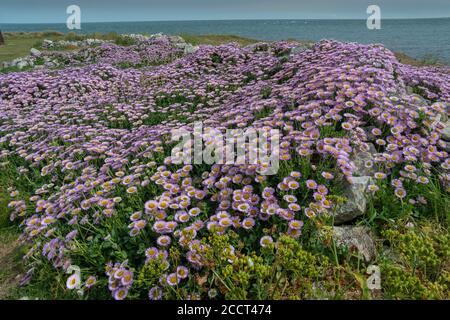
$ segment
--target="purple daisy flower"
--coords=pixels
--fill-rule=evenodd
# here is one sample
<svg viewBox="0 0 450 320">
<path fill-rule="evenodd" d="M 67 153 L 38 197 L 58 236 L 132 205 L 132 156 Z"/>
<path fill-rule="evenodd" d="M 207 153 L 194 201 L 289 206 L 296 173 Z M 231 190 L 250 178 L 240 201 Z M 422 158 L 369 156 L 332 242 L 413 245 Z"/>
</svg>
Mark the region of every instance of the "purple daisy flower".
<svg viewBox="0 0 450 320">
<path fill-rule="evenodd" d="M 263 236 L 260 240 L 260 245 L 263 247 L 265 247 L 269 245 L 273 244 L 273 238 L 270 236 Z"/>
<path fill-rule="evenodd" d="M 124 287 L 122 287 L 114 291 L 113 292 L 113 298 L 116 300 L 124 300 L 128 294 L 128 289 Z"/>
<path fill-rule="evenodd" d="M 163 291 L 162 290 L 160 287 L 156 286 L 154 287 L 152 287 L 149 291 L 148 296 L 150 300 L 161 300 Z"/>
</svg>

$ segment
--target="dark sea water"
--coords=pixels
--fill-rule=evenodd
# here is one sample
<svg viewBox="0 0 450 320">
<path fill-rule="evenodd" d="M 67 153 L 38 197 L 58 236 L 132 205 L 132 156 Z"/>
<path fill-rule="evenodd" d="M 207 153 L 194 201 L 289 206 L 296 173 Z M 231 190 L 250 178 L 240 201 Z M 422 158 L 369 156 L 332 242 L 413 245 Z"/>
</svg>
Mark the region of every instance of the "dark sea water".
<svg viewBox="0 0 450 320">
<path fill-rule="evenodd" d="M 442 19 L 424 19 L 382 20 L 380 30 L 371 30 L 367 29 L 365 20 L 234 20 L 212 21 L 183 21 L 129 22 L 87 23 L 82 24 L 82 30 L 77 31 L 83 33 L 99 32 L 103 33 L 113 31 L 119 33 L 154 33 L 179 34 L 183 33 L 194 34 L 230 34 L 264 40 L 281 40 L 291 38 L 306 40 L 334 39 L 342 41 L 365 43 L 380 43 L 392 50 L 402 52 L 416 58 L 422 58 L 428 54 L 439 58 L 446 63 L 450 63 L 450 17 Z M 64 24 L 0 24 L 0 29 L 4 31 L 37 31 L 52 30 L 64 32 L 69 31 Z"/>
</svg>

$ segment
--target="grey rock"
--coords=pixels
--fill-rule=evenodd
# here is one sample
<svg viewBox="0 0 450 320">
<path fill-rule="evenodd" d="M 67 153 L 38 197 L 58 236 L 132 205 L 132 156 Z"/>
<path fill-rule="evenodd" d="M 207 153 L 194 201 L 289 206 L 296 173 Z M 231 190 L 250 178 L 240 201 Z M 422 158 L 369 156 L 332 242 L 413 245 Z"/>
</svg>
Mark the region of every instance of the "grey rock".
<svg viewBox="0 0 450 320">
<path fill-rule="evenodd" d="M 441 133 L 441 139 L 445 140 L 446 141 L 450 142 L 450 121 L 448 121 L 443 125 L 445 126 Z"/>
<path fill-rule="evenodd" d="M 76 41 L 69 41 L 63 40 L 52 42 L 54 41 L 48 40 L 44 40 L 42 46 L 43 48 L 48 49 L 52 48 L 53 49 L 58 49 L 70 46 L 75 48 L 79 48 L 88 46 L 97 45 L 110 42 L 114 42 L 111 40 L 105 40 L 99 39 L 89 38 L 84 40 Z"/>
<path fill-rule="evenodd" d="M 194 46 L 190 44 L 186 44 L 184 47 L 184 52 L 185 54 L 189 54 L 193 53 L 197 51 L 199 47 L 198 46 Z"/>
<path fill-rule="evenodd" d="M 442 108 L 444 109 L 440 111 L 439 114 L 441 118 L 441 121 L 446 122 L 450 121 L 450 117 L 449 119 L 450 114 L 450 110 L 447 106 L 447 108 Z"/>
<path fill-rule="evenodd" d="M 334 224 L 341 224 L 352 220 L 366 213 L 367 199 L 368 193 L 366 192 L 368 186 L 371 182 L 372 178 L 368 176 L 363 176 L 361 177 L 353 177 L 353 180 L 351 184 L 346 182 L 344 191 L 344 195 L 348 201 L 341 205 L 338 205 L 336 209 L 331 213 L 334 217 Z"/>
<path fill-rule="evenodd" d="M 372 143 L 368 143 L 369 147 L 368 151 L 357 150 L 353 153 L 352 160 L 355 167 L 353 174 L 355 176 L 369 176 L 374 174 L 375 172 L 374 160 L 374 156 L 377 152 L 374 145 Z"/>
<path fill-rule="evenodd" d="M 164 35 L 163 33 L 158 33 L 150 35 L 150 38 L 153 39 L 157 39 L 165 36 Z M 181 38 L 178 36 L 169 36 L 169 40 L 170 38 L 174 38 L 176 37 Z"/>
<path fill-rule="evenodd" d="M 51 68 L 58 66 L 58 62 L 56 61 L 48 61 L 50 62 L 46 62 L 45 65 L 46 67 Z"/>
<path fill-rule="evenodd" d="M 406 93 L 411 94 L 413 94 L 413 87 L 409 86 L 407 86 L 405 87 Z"/>
<path fill-rule="evenodd" d="M 186 54 L 190 54 L 193 53 L 197 51 L 199 47 L 198 46 L 194 46 L 191 44 L 186 42 L 182 37 L 178 36 L 168 36 L 168 38 L 170 42 L 174 47 L 179 49 L 183 51 L 185 55 Z M 155 36 L 154 34 L 153 37 Z"/>
<path fill-rule="evenodd" d="M 55 43 L 51 40 L 46 39 L 44 40 L 43 41 L 42 47 L 47 48 L 52 48 L 54 44 Z"/>
<path fill-rule="evenodd" d="M 326 285 L 325 287 L 324 282 L 313 282 L 312 285 L 312 297 L 306 297 L 306 299 L 321 300 L 329 300 L 334 298 L 336 294 L 333 289 L 329 290 L 327 290 Z"/>
<path fill-rule="evenodd" d="M 376 249 L 374 240 L 371 236 L 368 228 L 363 226 L 342 226 L 340 227 L 333 227 L 334 235 L 336 242 L 337 246 L 346 246 L 350 251 L 354 250 L 361 254 L 366 262 L 372 261 L 376 256 Z"/>
<path fill-rule="evenodd" d="M 373 135 L 371 131 L 376 127 L 374 126 L 367 126 L 369 127 L 365 127 L 364 129 L 367 139 L 367 141 L 373 141 L 377 139 L 378 138 L 374 135 Z"/>
<path fill-rule="evenodd" d="M 140 34 L 126 34 L 121 36 L 124 38 L 128 38 L 133 40 L 137 42 L 143 42 L 149 39 L 150 39 L 150 37 Z"/>
<path fill-rule="evenodd" d="M 151 38 L 148 36 L 147 36 L 140 34 L 130 34 L 129 36 L 136 39 L 136 40 L 141 41 L 145 41 Z"/>
<path fill-rule="evenodd" d="M 20 58 L 17 58 L 13 60 L 10 62 L 10 64 L 11 66 L 15 66 L 24 59 Z"/>
<path fill-rule="evenodd" d="M 306 50 L 311 49 L 312 45 L 310 44 L 306 44 L 300 44 L 297 46 L 291 49 L 290 54 L 293 55 L 297 54 Z"/>
<path fill-rule="evenodd" d="M 431 102 L 423 97 L 419 95 L 414 93 L 410 93 L 408 96 L 409 100 L 413 102 L 417 105 L 422 106 L 426 106 L 431 105 Z"/>
<path fill-rule="evenodd" d="M 29 65 L 28 61 L 26 60 L 23 60 L 19 61 L 16 65 L 19 69 L 23 69 L 25 67 Z"/>
<path fill-rule="evenodd" d="M 178 36 L 168 36 L 169 41 L 174 44 L 184 44 L 186 43 L 184 39 L 182 37 Z M 156 34 L 151 37 L 161 37 L 164 35 L 160 34 Z"/>
<path fill-rule="evenodd" d="M 32 56 L 39 57 L 40 57 L 42 53 L 38 49 L 34 48 L 32 48 L 30 49 L 30 53 Z"/>
<path fill-rule="evenodd" d="M 450 142 L 447 142 L 443 141 L 442 146 L 441 146 L 443 150 L 449 153 L 450 153 Z"/>
</svg>

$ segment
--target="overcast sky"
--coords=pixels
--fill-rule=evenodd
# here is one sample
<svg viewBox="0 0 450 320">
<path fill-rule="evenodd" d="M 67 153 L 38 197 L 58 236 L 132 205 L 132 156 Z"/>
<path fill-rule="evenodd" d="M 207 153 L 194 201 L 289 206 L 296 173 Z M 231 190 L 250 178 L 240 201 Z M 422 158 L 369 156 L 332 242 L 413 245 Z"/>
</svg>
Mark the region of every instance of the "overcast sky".
<svg viewBox="0 0 450 320">
<path fill-rule="evenodd" d="M 0 23 L 42 23 L 65 22 L 67 18 L 66 9 L 68 5 L 75 4 L 80 6 L 82 15 L 82 22 L 139 21 L 170 20 L 204 20 L 227 19 L 347 19 L 367 18 L 366 7 L 371 4 L 380 5 L 382 18 L 411 18 L 450 17 L 450 0 L 77 0 L 0 0 Z"/>
</svg>

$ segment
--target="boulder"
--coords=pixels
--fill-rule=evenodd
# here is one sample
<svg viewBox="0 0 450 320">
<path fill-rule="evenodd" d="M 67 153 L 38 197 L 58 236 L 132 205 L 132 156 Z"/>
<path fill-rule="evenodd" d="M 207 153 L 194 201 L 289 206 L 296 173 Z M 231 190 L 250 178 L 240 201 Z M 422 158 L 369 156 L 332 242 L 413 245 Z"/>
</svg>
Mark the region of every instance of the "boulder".
<svg viewBox="0 0 450 320">
<path fill-rule="evenodd" d="M 338 246 L 345 246 L 351 251 L 355 251 L 362 255 L 365 261 L 368 262 L 372 261 L 376 256 L 376 250 L 375 243 L 373 239 L 370 234 L 369 228 L 362 226 L 342 226 L 338 227 L 333 227 L 334 237 Z"/>
<path fill-rule="evenodd" d="M 148 38 L 153 39 L 157 39 L 161 38 L 165 36 L 163 33 L 158 33 L 150 35 L 150 37 Z M 177 37 L 180 38 L 182 37 L 176 36 L 169 36 L 169 39 Z"/>
<path fill-rule="evenodd" d="M 186 43 L 184 39 L 182 37 L 178 36 L 168 36 L 169 41 L 174 44 L 178 44 L 182 43 L 182 44 Z M 156 34 L 151 36 L 153 37 L 151 38 L 156 38 L 164 36 L 161 34 Z"/>
<path fill-rule="evenodd" d="M 303 43 L 291 49 L 290 54 L 293 55 L 297 54 L 306 50 L 311 49 L 312 45 L 311 44 Z"/>
<path fill-rule="evenodd" d="M 35 57 L 40 57 L 41 55 L 41 51 L 39 51 L 39 50 L 35 48 L 31 48 L 30 50 L 30 54 Z"/>
<path fill-rule="evenodd" d="M 184 47 L 184 52 L 185 54 L 189 54 L 193 53 L 197 51 L 199 47 L 198 46 L 194 46 L 190 44 L 186 43 L 186 45 Z"/>
<path fill-rule="evenodd" d="M 369 150 L 363 151 L 359 149 L 355 150 L 353 154 L 351 159 L 355 167 L 353 174 L 355 177 L 368 176 L 372 176 L 375 172 L 374 160 L 374 156 L 377 152 L 374 145 L 368 142 Z"/>
<path fill-rule="evenodd" d="M 345 223 L 365 214 L 367 205 L 367 199 L 368 193 L 366 192 L 368 186 L 371 182 L 372 178 L 368 176 L 364 176 L 360 177 L 352 177 L 352 183 L 346 183 L 344 189 L 344 195 L 347 200 L 344 204 L 338 205 L 332 213 L 334 217 L 334 224 L 340 224 Z"/>
<path fill-rule="evenodd" d="M 369 141 L 374 141 L 378 138 L 374 135 L 373 135 L 371 131 L 376 127 L 374 126 L 368 126 L 364 128 L 365 134 L 368 142 Z"/>
<path fill-rule="evenodd" d="M 153 38 L 140 34 L 125 34 L 127 35 L 123 35 L 123 37 L 130 38 L 138 42 L 143 42 L 151 38 Z"/>
<path fill-rule="evenodd" d="M 407 94 L 412 95 L 410 94 L 415 94 L 414 91 L 415 90 L 414 87 L 410 86 L 406 86 L 405 89 Z"/>
<path fill-rule="evenodd" d="M 54 44 L 55 43 L 51 40 L 45 39 L 44 41 L 43 39 L 42 47 L 48 49 L 53 48 Z"/>
<path fill-rule="evenodd" d="M 58 62 L 55 60 L 51 61 L 49 61 L 45 63 L 45 66 L 49 68 L 53 68 L 58 66 Z"/>
<path fill-rule="evenodd" d="M 443 141 L 442 148 L 443 150 L 449 153 L 450 153 L 450 142 Z"/>
<path fill-rule="evenodd" d="M 175 47 L 183 51 L 185 55 L 186 54 L 190 54 L 193 53 L 197 51 L 199 47 L 198 46 L 194 46 L 191 44 L 186 42 L 182 37 L 178 36 L 168 36 L 168 38 L 171 44 Z"/>
<path fill-rule="evenodd" d="M 441 133 L 441 138 L 442 140 L 450 142 L 450 121 L 448 121 L 444 124 L 444 128 Z"/>
<path fill-rule="evenodd" d="M 27 60 L 22 60 L 18 61 L 15 65 L 20 69 L 24 69 L 23 68 L 28 66 L 29 64 Z"/>
<path fill-rule="evenodd" d="M 409 100 L 413 103 L 419 106 L 427 106 L 431 105 L 431 102 L 420 95 L 410 92 L 406 98 L 405 96 L 402 98 L 405 98 Z"/>
</svg>

